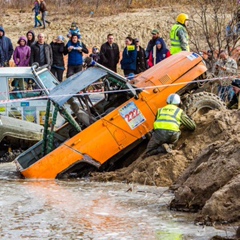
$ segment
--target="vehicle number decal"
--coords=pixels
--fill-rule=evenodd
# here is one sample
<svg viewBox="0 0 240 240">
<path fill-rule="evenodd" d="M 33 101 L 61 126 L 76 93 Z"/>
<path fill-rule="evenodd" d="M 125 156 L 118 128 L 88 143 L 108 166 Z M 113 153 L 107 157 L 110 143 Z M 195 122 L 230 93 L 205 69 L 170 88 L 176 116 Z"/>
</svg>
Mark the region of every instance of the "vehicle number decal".
<svg viewBox="0 0 240 240">
<path fill-rule="evenodd" d="M 144 122 L 147 121 L 141 112 L 133 102 L 130 102 L 125 106 L 119 110 L 119 111 L 121 115 L 127 123 L 132 130 L 139 126 L 140 125 Z"/>
<path fill-rule="evenodd" d="M 199 55 L 195 53 L 193 53 L 190 55 L 186 57 L 191 61 L 192 61 L 197 58 L 199 57 Z"/>
</svg>

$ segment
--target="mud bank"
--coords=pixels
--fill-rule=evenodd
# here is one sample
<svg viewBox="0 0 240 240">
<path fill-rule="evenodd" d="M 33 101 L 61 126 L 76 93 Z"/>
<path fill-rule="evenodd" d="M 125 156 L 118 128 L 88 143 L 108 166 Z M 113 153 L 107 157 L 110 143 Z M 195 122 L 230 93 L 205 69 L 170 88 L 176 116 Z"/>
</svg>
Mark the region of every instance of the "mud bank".
<svg viewBox="0 0 240 240">
<path fill-rule="evenodd" d="M 196 221 L 209 224 L 213 222 L 227 222 L 238 221 L 240 216 L 240 137 L 240 111 L 236 110 L 234 111 L 226 110 L 221 112 L 217 111 L 212 111 L 196 119 L 197 125 L 196 131 L 192 133 L 185 131 L 182 132 L 182 136 L 172 154 L 158 155 L 146 158 L 140 157 L 128 167 L 113 172 L 103 173 L 95 173 L 91 179 L 101 181 L 135 182 L 150 185 L 163 186 L 170 186 L 175 192 L 175 197 L 170 206 L 173 210 L 196 211 L 201 210 Z"/>
<path fill-rule="evenodd" d="M 216 136 L 219 136 L 218 141 L 213 141 L 190 165 L 184 172 L 173 187 L 176 189 L 175 198 L 170 204 L 170 208 L 181 210 L 191 210 L 196 211 L 201 209 L 196 221 L 206 224 L 210 224 L 214 222 L 225 223 L 236 221 L 238 221 L 240 217 L 240 163 L 240 126 L 239 122 L 240 118 L 240 114 L 239 110 L 234 112 L 228 112 L 220 113 L 214 116 L 215 119 L 211 125 L 211 129 L 216 129 Z M 215 121 L 217 116 L 219 121 Z"/>
</svg>

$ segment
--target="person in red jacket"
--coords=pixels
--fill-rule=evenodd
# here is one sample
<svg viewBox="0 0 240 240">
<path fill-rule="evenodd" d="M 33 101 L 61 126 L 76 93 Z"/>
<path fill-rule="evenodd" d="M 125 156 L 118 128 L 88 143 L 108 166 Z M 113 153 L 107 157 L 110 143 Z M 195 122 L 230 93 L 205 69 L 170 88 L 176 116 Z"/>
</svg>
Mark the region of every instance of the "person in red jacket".
<svg viewBox="0 0 240 240">
<path fill-rule="evenodd" d="M 159 41 L 157 41 L 155 46 L 154 46 L 152 51 L 150 52 L 148 64 L 150 68 L 151 67 L 168 57 L 171 56 L 170 51 Z"/>
</svg>

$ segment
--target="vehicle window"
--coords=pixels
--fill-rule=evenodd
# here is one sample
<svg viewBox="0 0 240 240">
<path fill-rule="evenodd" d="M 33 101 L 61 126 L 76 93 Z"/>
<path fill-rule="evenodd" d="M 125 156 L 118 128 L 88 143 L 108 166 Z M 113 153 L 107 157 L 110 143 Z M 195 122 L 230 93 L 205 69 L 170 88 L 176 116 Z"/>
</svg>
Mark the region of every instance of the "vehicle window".
<svg viewBox="0 0 240 240">
<path fill-rule="evenodd" d="M 10 99 L 17 99 L 24 98 L 35 97 L 39 96 L 44 93 L 43 92 L 39 85 L 38 85 L 34 79 L 30 78 L 10 78 L 8 79 L 9 93 Z"/>
<path fill-rule="evenodd" d="M 52 89 L 57 85 L 59 84 L 59 83 L 52 74 L 48 71 L 46 71 L 39 73 L 38 76 L 42 82 L 45 87 L 50 91 Z"/>
</svg>

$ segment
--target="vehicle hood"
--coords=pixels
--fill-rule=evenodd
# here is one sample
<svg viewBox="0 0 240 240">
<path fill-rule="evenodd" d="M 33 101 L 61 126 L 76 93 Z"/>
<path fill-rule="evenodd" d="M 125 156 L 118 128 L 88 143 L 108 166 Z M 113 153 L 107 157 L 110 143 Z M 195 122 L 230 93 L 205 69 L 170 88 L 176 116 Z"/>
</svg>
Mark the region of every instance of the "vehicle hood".
<svg viewBox="0 0 240 240">
<path fill-rule="evenodd" d="M 53 102 L 57 103 L 60 107 L 64 105 L 68 100 L 76 94 L 83 90 L 90 85 L 108 74 L 105 70 L 98 68 L 92 67 L 80 72 L 70 77 L 59 85 L 57 86 L 50 92 L 49 97 Z"/>
<path fill-rule="evenodd" d="M 0 116 L 0 143 L 4 137 L 11 137 L 28 140 L 34 141 L 38 141 L 42 139 L 43 133 L 43 127 L 40 125 L 22 120 L 17 119 L 15 118 L 4 116 Z"/>
</svg>

